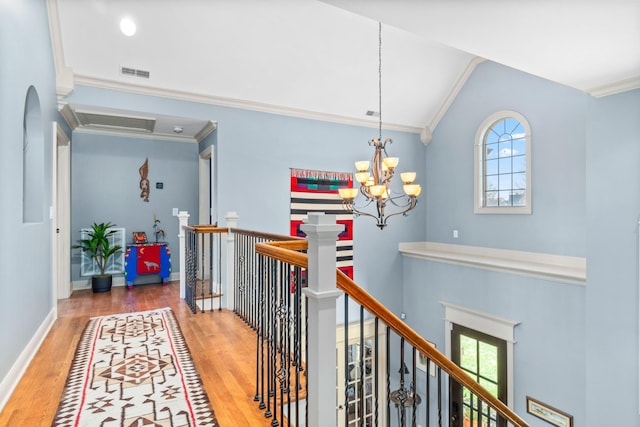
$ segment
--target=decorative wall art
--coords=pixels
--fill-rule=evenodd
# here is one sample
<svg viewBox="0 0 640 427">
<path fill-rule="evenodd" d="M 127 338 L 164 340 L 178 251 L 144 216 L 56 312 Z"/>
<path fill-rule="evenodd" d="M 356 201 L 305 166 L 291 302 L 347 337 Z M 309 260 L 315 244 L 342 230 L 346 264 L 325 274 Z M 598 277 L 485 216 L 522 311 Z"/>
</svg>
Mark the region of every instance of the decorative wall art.
<svg viewBox="0 0 640 427">
<path fill-rule="evenodd" d="M 141 190 L 140 196 L 144 202 L 149 202 L 150 184 L 148 178 L 148 158 L 146 158 L 144 163 L 139 169 L 139 173 L 141 178 L 140 181 L 139 186 Z"/>
<path fill-rule="evenodd" d="M 529 396 L 526 397 L 527 408 L 527 412 L 557 427 L 573 427 L 573 416 L 550 406 Z"/>
<path fill-rule="evenodd" d="M 290 183 L 291 187 L 290 222 L 290 235 L 303 237 L 306 235 L 299 229 L 309 212 L 322 212 L 329 214 L 336 215 L 337 223 L 345 225 L 345 229 L 339 236 L 337 244 L 337 267 L 353 280 L 353 215 L 342 208 L 342 200 L 338 193 L 338 188 L 353 187 L 353 179 L 350 173 L 318 171 L 313 170 L 291 169 Z"/>
<path fill-rule="evenodd" d="M 141 231 L 135 231 L 137 232 L 133 232 L 133 243 L 136 244 L 142 244 L 147 243 L 147 237 L 145 232 Z"/>
</svg>

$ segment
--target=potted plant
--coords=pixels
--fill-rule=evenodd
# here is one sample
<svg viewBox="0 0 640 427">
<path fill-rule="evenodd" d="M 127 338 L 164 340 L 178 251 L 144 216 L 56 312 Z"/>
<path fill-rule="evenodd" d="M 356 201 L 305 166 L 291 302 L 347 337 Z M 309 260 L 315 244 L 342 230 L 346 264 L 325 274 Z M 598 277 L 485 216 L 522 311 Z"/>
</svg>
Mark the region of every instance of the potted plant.
<svg viewBox="0 0 640 427">
<path fill-rule="evenodd" d="M 94 260 L 101 274 L 96 274 L 92 276 L 92 286 L 93 292 L 107 292 L 111 290 L 112 284 L 112 275 L 105 273 L 106 267 L 111 257 L 122 251 L 121 245 L 111 245 L 109 238 L 117 231 L 112 228 L 116 225 L 109 222 L 105 223 L 94 223 L 87 234 L 87 238 L 78 240 L 78 244 L 73 246 L 73 248 L 79 248 Z"/>
</svg>

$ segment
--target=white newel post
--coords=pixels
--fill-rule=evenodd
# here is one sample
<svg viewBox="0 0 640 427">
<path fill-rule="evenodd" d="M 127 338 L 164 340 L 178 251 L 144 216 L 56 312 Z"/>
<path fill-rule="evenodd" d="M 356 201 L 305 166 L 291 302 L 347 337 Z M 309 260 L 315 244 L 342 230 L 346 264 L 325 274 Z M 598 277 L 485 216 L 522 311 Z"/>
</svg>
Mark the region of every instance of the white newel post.
<svg viewBox="0 0 640 427">
<path fill-rule="evenodd" d="M 235 302 L 234 300 L 235 290 L 234 276 L 235 268 L 234 261 L 235 263 L 235 236 L 231 229 L 237 227 L 238 217 L 236 212 L 228 212 L 225 217 L 226 223 L 226 227 L 230 230 L 227 232 L 226 251 L 226 308 L 233 311 Z"/>
<path fill-rule="evenodd" d="M 184 227 L 188 225 L 188 220 L 190 216 L 187 211 L 180 211 L 178 215 L 179 223 L 179 247 L 180 269 L 180 298 L 185 299 L 186 278 L 186 271 L 185 267 L 186 259 L 186 251 L 185 234 Z"/>
<path fill-rule="evenodd" d="M 308 287 L 302 290 L 308 298 L 308 382 L 308 411 L 309 427 L 325 427 L 336 423 L 336 299 L 343 293 L 336 288 L 336 243 L 338 234 L 344 230 L 344 226 L 336 224 L 336 215 L 329 215 L 309 213 L 307 222 L 300 227 L 306 233 L 308 240 Z"/>
</svg>

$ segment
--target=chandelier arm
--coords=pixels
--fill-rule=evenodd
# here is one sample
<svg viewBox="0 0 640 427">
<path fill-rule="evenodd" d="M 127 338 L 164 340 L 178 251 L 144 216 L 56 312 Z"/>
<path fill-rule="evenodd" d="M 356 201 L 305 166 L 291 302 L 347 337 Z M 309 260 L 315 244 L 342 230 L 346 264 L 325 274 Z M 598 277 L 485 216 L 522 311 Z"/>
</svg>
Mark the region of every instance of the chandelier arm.
<svg viewBox="0 0 640 427">
<path fill-rule="evenodd" d="M 415 206 L 415 202 L 411 204 L 413 205 L 401 211 L 397 212 L 396 212 L 385 217 L 383 222 L 385 226 L 386 224 L 388 219 L 395 216 L 400 215 L 407 216 L 407 213 L 412 210 Z"/>
<path fill-rule="evenodd" d="M 397 196 L 388 198 L 389 201 L 395 206 L 399 208 L 404 208 L 412 205 L 412 197 L 405 194 L 402 194 Z M 397 200 L 407 196 L 408 200 L 406 204 L 402 204 L 396 203 L 396 199 Z"/>
<path fill-rule="evenodd" d="M 377 216 L 367 212 L 358 210 L 356 207 L 353 206 L 349 209 L 354 215 L 359 216 L 367 216 L 372 218 L 379 222 L 379 218 Z"/>
</svg>

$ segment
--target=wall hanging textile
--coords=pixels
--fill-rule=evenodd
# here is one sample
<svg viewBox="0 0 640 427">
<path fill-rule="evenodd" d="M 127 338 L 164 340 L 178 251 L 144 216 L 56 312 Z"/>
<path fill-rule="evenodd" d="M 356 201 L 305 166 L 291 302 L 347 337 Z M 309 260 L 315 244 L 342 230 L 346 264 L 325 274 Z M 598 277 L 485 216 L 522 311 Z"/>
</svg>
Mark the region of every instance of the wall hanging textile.
<svg viewBox="0 0 640 427">
<path fill-rule="evenodd" d="M 339 236 L 337 244 L 337 267 L 353 280 L 353 215 L 342 208 L 342 200 L 338 193 L 338 188 L 353 187 L 353 178 L 351 173 L 321 171 L 297 169 L 291 169 L 290 188 L 291 188 L 290 219 L 290 235 L 295 236 L 306 237 L 300 228 L 309 212 L 321 212 L 336 215 L 338 224 L 343 224 L 346 228 Z"/>
</svg>

